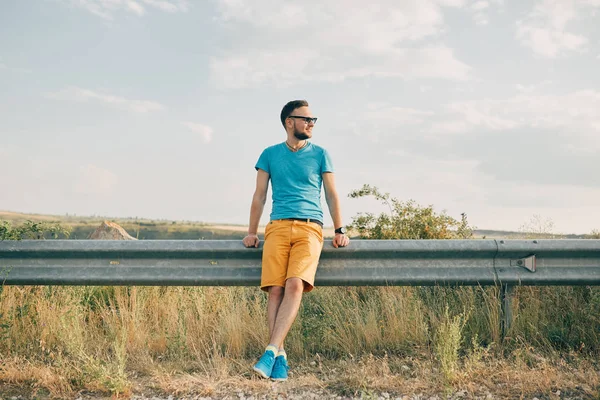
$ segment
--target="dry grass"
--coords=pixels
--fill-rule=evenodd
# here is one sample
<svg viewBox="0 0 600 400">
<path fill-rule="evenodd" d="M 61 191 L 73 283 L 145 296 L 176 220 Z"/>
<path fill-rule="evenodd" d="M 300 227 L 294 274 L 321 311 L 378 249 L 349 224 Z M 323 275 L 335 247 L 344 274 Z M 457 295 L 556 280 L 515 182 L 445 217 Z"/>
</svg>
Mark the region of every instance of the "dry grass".
<svg viewBox="0 0 600 400">
<path fill-rule="evenodd" d="M 465 398 L 485 398 L 490 395 L 494 398 L 541 398 L 556 399 L 565 397 L 591 399 L 596 398 L 600 393 L 600 369 L 590 361 L 578 358 L 577 367 L 563 360 L 536 356 L 536 362 L 533 366 L 514 355 L 506 359 L 499 360 L 492 356 L 466 368 L 467 360 L 461 360 L 462 370 L 455 375 L 453 381 L 447 381 L 437 362 L 425 354 L 410 356 L 376 357 L 370 354 L 359 358 L 347 357 L 336 360 L 324 360 L 319 357 L 292 365 L 291 378 L 285 383 L 276 383 L 258 378 L 250 373 L 251 360 L 223 359 L 217 363 L 193 363 L 190 371 L 185 371 L 191 366 L 178 363 L 153 364 L 153 369 L 143 376 L 131 376 L 129 390 L 119 394 L 125 397 L 132 393 L 158 394 L 189 397 L 200 396 L 220 397 L 242 393 L 249 396 L 307 393 L 355 397 L 367 397 L 386 392 L 392 396 L 415 395 L 448 395 L 460 393 Z M 112 392 L 100 386 L 88 384 L 78 388 L 69 384 L 61 372 L 51 367 L 35 367 L 22 360 L 9 360 L 2 368 L 1 378 L 4 383 L 57 397 L 72 398 L 81 388 L 109 396 Z"/>
<path fill-rule="evenodd" d="M 254 288 L 180 287 L 3 287 L 0 297 L 0 381 L 4 385 L 35 390 L 54 396 L 68 397 L 83 389 L 120 396 L 147 390 L 178 395 L 218 396 L 230 392 L 263 393 L 296 392 L 306 390 L 352 396 L 370 396 L 374 393 L 448 393 L 465 390 L 471 395 L 502 394 L 508 396 L 531 396 L 542 393 L 550 399 L 557 390 L 568 391 L 590 398 L 598 395 L 600 368 L 596 360 L 600 351 L 600 294 L 597 288 L 521 288 L 516 292 L 515 324 L 507 341 L 499 344 L 499 307 L 496 288 L 423 288 L 399 287 L 377 288 L 320 288 L 304 298 L 301 312 L 286 341 L 286 347 L 292 363 L 293 379 L 278 386 L 250 375 L 250 366 L 266 344 L 266 295 Z"/>
</svg>

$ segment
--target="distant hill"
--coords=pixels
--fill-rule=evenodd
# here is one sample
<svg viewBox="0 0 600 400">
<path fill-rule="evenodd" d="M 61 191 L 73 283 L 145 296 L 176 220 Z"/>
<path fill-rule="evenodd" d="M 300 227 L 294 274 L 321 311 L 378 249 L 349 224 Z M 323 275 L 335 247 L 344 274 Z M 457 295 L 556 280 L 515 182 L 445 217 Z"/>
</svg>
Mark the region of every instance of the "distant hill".
<svg viewBox="0 0 600 400">
<path fill-rule="evenodd" d="M 246 233 L 247 226 L 241 225 L 222 224 L 191 221 L 180 221 L 138 218 L 116 218 L 95 216 L 53 215 L 20 213 L 7 211 L 0 211 L 0 220 L 6 220 L 15 225 L 21 224 L 28 220 L 36 222 L 54 222 L 71 228 L 71 239 L 85 239 L 105 220 L 111 221 L 120 225 L 132 236 L 142 240 L 242 240 Z M 514 239 L 532 237 L 532 234 L 510 231 L 478 229 L 474 231 L 474 237 L 478 238 L 499 239 L 497 238 Z M 540 234 L 535 236 L 539 238 L 556 238 L 569 239 L 586 238 L 587 235 L 570 234 L 566 235 Z M 327 226 L 324 230 L 324 237 L 333 237 L 333 228 Z M 264 232 L 264 227 L 259 227 L 259 233 Z"/>
<path fill-rule="evenodd" d="M 192 221 L 177 221 L 135 218 L 117 218 L 90 216 L 74 216 L 68 215 L 64 216 L 20 213 L 4 211 L 0 211 L 0 220 L 5 220 L 16 226 L 26 221 L 56 223 L 71 228 L 70 239 L 85 239 L 105 220 L 115 222 L 125 229 L 130 235 L 141 240 L 147 239 L 152 240 L 241 240 L 245 235 L 245 228 L 240 226 L 235 229 L 231 226 L 211 224 Z"/>
</svg>

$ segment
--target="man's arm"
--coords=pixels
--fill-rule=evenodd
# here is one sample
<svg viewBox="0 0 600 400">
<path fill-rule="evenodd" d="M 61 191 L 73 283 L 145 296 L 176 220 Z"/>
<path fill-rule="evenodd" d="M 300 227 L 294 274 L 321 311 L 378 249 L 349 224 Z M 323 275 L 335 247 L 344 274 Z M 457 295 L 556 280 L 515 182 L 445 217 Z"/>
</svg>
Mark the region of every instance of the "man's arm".
<svg viewBox="0 0 600 400">
<path fill-rule="evenodd" d="M 334 225 L 335 230 L 343 226 L 339 198 L 335 185 L 334 173 L 327 172 L 322 175 L 326 199 L 328 206 Z M 334 248 L 347 246 L 349 242 L 349 238 L 344 234 L 335 234 L 333 241 Z"/>
<path fill-rule="evenodd" d="M 243 240 L 244 245 L 247 247 L 258 247 L 260 241 L 257 235 L 258 225 L 263 212 L 266 200 L 269 180 L 270 176 L 267 172 L 259 168 L 257 172 L 256 188 L 252 200 L 249 225 L 248 234 Z"/>
</svg>

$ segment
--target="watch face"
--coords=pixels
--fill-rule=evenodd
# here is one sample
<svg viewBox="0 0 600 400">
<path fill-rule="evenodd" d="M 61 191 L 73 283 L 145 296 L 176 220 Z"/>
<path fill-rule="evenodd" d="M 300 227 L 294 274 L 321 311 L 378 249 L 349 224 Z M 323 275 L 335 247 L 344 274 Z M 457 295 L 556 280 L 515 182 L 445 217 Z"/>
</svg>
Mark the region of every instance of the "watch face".
<svg viewBox="0 0 600 400">
<path fill-rule="evenodd" d="M 344 233 L 346 233 L 346 229 L 343 227 L 336 229 L 336 233 L 346 234 Z"/>
</svg>

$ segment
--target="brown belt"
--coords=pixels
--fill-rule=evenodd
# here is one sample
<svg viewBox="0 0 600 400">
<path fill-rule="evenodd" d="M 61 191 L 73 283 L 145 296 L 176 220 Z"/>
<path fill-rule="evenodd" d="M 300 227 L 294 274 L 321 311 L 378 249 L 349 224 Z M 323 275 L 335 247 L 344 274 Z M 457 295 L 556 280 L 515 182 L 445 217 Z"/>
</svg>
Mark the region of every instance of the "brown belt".
<svg viewBox="0 0 600 400">
<path fill-rule="evenodd" d="M 314 223 L 320 226 L 321 227 L 323 227 L 323 223 L 319 220 L 315 219 L 294 218 L 285 218 L 280 220 L 297 221 L 302 221 L 310 223 Z"/>
</svg>

